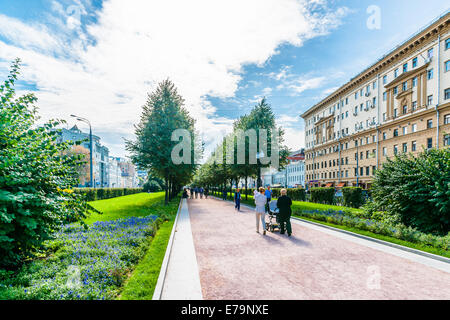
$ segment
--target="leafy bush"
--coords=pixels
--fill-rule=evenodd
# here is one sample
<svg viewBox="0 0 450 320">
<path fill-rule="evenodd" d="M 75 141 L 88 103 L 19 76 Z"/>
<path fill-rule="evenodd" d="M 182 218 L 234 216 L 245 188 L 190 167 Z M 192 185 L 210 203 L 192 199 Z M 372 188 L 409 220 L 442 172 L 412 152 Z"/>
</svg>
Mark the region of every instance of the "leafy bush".
<svg viewBox="0 0 450 320">
<path fill-rule="evenodd" d="M 311 200 L 309 201 L 316 203 L 329 204 L 333 204 L 334 202 L 334 196 L 335 192 L 334 188 L 311 188 Z"/>
<path fill-rule="evenodd" d="M 74 192 L 84 196 L 86 201 L 91 201 L 107 199 L 128 195 L 139 193 L 143 192 L 143 188 L 73 188 Z"/>
<path fill-rule="evenodd" d="M 51 233 L 60 227 L 63 223 L 77 220 L 83 217 L 86 211 L 86 205 L 81 196 L 72 192 L 71 186 L 78 184 L 78 169 L 82 164 L 82 156 L 69 153 L 71 143 L 57 143 L 58 133 L 57 126 L 64 121 L 51 121 L 38 128 L 35 124 L 38 118 L 37 110 L 34 104 L 37 100 L 33 94 L 16 97 L 14 86 L 19 74 L 20 59 L 13 63 L 9 77 L 0 88 L 0 268 L 10 268 L 18 265 L 21 260 L 31 255 L 40 248 L 43 242 L 51 237 Z"/>
<path fill-rule="evenodd" d="M 341 190 L 343 191 L 343 195 L 344 205 L 349 207 L 358 208 L 362 206 L 364 201 L 364 198 L 362 192 L 362 188 L 358 187 L 345 187 Z"/>
<path fill-rule="evenodd" d="M 67 225 L 57 233 L 54 240 L 46 242 L 46 247 L 55 252 L 46 259 L 36 260 L 26 265 L 14 275 L 10 272 L 0 271 L 0 300 L 9 299 L 85 300 L 114 299 L 117 295 L 121 286 L 134 266 L 144 255 L 150 243 L 148 237 L 153 237 L 161 222 L 154 216 L 147 217 L 122 219 L 112 221 L 98 222 L 87 228 L 76 224 Z"/>
<path fill-rule="evenodd" d="M 417 229 L 423 232 L 444 235 L 450 231 L 450 148 L 438 149 L 432 149 L 421 153 L 417 156 L 401 154 L 392 159 L 388 159 L 381 169 L 376 172 L 372 189 L 372 197 L 378 208 L 386 212 L 392 220 Z"/>
</svg>

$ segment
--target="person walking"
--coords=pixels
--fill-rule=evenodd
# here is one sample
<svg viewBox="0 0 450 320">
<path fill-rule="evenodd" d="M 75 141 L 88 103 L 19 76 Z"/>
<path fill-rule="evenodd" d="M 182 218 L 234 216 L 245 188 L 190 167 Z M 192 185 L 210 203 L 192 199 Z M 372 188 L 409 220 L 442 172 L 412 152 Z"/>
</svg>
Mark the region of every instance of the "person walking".
<svg viewBox="0 0 450 320">
<path fill-rule="evenodd" d="M 200 195 L 200 199 L 204 198 L 203 197 L 204 190 L 203 187 L 200 187 L 199 191 Z"/>
<path fill-rule="evenodd" d="M 195 195 L 195 199 L 199 198 L 198 197 L 199 190 L 198 187 L 195 187 L 194 189 Z"/>
<path fill-rule="evenodd" d="M 209 192 L 208 188 L 205 188 L 204 192 L 205 198 L 206 200 L 208 197 Z"/>
<path fill-rule="evenodd" d="M 284 234 L 285 232 L 285 228 L 287 231 L 289 237 L 290 237 L 292 233 L 292 229 L 290 220 L 292 212 L 291 208 L 292 202 L 292 201 L 287 195 L 287 190 L 283 188 L 280 192 L 281 196 L 277 199 L 277 205 L 278 209 L 279 207 L 278 220 L 280 224 L 280 234 Z M 286 224 L 286 229 L 285 226 Z"/>
<path fill-rule="evenodd" d="M 224 200 L 224 202 L 227 198 L 227 192 L 225 187 L 222 192 L 222 200 Z"/>
<path fill-rule="evenodd" d="M 241 197 L 240 189 L 238 188 L 237 188 L 234 195 L 235 207 L 236 210 L 239 211 L 240 211 L 240 207 Z"/>
<path fill-rule="evenodd" d="M 188 193 L 186 188 L 184 188 L 182 196 L 182 198 L 187 199 L 188 197 Z"/>
<path fill-rule="evenodd" d="M 259 187 L 259 193 L 255 194 L 255 201 L 256 209 L 255 207 L 256 215 L 256 232 L 259 233 L 259 221 L 260 219 L 262 224 L 263 230 L 263 235 L 266 235 L 265 214 L 266 198 L 264 192 L 265 191 L 263 187 Z"/>
<path fill-rule="evenodd" d="M 272 192 L 270 188 L 270 186 L 268 186 L 266 192 L 265 190 L 266 204 L 266 208 L 265 208 L 268 213 L 269 211 L 269 204 L 271 200 L 272 196 Z"/>
</svg>

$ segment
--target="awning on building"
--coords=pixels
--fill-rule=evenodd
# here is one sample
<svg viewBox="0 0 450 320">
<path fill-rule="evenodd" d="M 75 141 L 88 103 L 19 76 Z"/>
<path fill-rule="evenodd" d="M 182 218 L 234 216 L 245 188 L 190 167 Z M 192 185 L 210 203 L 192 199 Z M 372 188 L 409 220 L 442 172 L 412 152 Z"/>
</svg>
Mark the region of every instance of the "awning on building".
<svg viewBox="0 0 450 320">
<path fill-rule="evenodd" d="M 333 184 L 331 183 L 330 183 L 326 184 L 326 186 L 327 188 L 332 187 Z"/>
<path fill-rule="evenodd" d="M 340 183 L 336 186 L 339 188 L 346 186 L 345 185 L 345 183 Z"/>
</svg>

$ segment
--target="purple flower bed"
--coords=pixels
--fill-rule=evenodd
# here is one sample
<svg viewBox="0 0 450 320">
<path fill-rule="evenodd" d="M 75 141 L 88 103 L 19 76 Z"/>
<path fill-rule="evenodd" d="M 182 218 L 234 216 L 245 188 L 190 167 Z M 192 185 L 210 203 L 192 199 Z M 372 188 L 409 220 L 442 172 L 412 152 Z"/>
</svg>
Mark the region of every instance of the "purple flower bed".
<svg viewBox="0 0 450 320">
<path fill-rule="evenodd" d="M 67 225 L 55 234 L 55 239 L 47 242 L 47 247 L 55 253 L 46 259 L 36 260 L 25 266 L 16 274 L 0 273 L 0 299 L 50 299 L 54 300 L 65 299 L 114 299 L 117 295 L 121 286 L 134 266 L 143 256 L 150 243 L 149 237 L 154 235 L 157 228 L 155 222 L 156 216 L 147 216 L 147 217 L 120 219 L 112 221 L 98 222 L 87 228 L 76 224 Z"/>
</svg>

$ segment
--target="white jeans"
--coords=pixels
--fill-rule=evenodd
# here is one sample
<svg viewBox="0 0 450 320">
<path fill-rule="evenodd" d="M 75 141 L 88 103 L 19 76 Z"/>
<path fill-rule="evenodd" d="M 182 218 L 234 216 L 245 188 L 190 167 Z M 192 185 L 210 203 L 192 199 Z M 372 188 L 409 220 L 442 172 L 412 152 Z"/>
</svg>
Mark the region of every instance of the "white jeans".
<svg viewBox="0 0 450 320">
<path fill-rule="evenodd" d="M 265 221 L 265 212 L 260 212 L 256 211 L 256 229 L 259 233 L 259 221 L 260 219 L 262 224 L 263 230 L 263 232 L 266 228 Z"/>
</svg>

